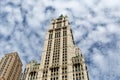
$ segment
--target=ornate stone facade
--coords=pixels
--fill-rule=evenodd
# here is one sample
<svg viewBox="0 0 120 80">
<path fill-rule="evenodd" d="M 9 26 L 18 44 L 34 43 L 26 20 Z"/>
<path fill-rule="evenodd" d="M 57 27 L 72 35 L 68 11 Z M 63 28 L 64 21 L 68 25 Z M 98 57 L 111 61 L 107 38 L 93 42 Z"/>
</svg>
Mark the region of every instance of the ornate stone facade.
<svg viewBox="0 0 120 80">
<path fill-rule="evenodd" d="M 21 76 L 21 80 L 38 80 L 38 76 L 37 78 L 39 69 L 40 64 L 37 63 L 37 61 L 33 60 L 31 61 L 27 64 L 25 69 L 24 70 L 24 71 Z"/>
<path fill-rule="evenodd" d="M 76 47 L 74 41 L 72 31 L 70 27 L 69 20 L 68 22 L 68 17 L 62 15 L 58 17 L 60 18 L 54 19 L 52 19 L 51 23 L 50 28 L 47 33 L 46 36 L 45 43 L 44 41 L 44 46 L 42 54 L 41 64 L 40 65 L 40 69 L 38 73 L 38 80 L 89 80 L 88 76 L 87 67 L 85 63 L 84 59 L 81 52 L 79 48 Z"/>
</svg>

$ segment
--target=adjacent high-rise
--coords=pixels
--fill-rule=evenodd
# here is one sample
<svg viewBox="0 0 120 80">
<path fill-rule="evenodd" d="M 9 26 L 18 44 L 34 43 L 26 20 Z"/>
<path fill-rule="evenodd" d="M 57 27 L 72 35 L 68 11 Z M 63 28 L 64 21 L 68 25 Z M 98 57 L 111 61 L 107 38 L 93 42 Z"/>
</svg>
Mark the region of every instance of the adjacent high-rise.
<svg viewBox="0 0 120 80">
<path fill-rule="evenodd" d="M 63 16 L 61 15 L 56 19 L 52 19 L 51 23 L 50 28 L 48 31 L 46 35 L 46 38 L 44 43 L 44 47 L 43 49 L 41 62 L 39 71 L 38 76 L 38 80 L 89 80 L 88 76 L 87 67 L 85 63 L 84 59 L 81 52 L 79 48 L 75 46 L 75 45 L 71 28 L 69 23 L 68 18 L 67 16 Z"/>
<path fill-rule="evenodd" d="M 22 63 L 19 57 L 17 52 L 13 52 L 13 53 L 6 54 L 0 61 L 0 80 L 20 80 L 20 76 L 22 69 Z"/>
</svg>

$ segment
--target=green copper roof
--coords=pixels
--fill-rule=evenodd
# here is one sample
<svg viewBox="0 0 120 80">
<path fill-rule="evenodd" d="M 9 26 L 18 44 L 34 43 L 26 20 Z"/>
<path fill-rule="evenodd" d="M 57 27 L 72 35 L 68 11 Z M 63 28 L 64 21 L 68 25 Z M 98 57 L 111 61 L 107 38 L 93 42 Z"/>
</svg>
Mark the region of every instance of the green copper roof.
<svg viewBox="0 0 120 80">
<path fill-rule="evenodd" d="M 60 18 L 64 17 L 62 13 L 59 17 Z"/>
</svg>

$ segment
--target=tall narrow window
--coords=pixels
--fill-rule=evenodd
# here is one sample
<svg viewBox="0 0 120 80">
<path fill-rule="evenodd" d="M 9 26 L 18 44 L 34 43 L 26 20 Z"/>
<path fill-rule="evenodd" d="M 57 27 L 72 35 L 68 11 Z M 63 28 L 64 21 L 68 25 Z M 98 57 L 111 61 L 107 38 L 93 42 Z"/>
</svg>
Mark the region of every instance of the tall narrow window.
<svg viewBox="0 0 120 80">
<path fill-rule="evenodd" d="M 60 32 L 58 32 L 58 37 L 60 37 Z"/>
<path fill-rule="evenodd" d="M 60 37 L 61 32 L 60 34 L 60 32 L 56 32 L 55 34 L 55 38 Z"/>
<path fill-rule="evenodd" d="M 52 39 L 52 34 L 49 34 L 49 39 Z"/>
<path fill-rule="evenodd" d="M 67 35 L 67 31 L 63 31 L 63 36 L 66 36 Z"/>
</svg>

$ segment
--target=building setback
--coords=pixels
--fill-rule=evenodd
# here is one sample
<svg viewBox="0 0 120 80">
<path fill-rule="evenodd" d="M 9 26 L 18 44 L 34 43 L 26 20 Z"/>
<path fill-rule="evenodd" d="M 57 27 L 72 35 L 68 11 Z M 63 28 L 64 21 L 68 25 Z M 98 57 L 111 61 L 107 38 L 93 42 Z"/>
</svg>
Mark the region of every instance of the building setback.
<svg viewBox="0 0 120 80">
<path fill-rule="evenodd" d="M 20 76 L 22 69 L 22 63 L 19 57 L 17 52 L 11 52 L 13 53 L 6 54 L 0 61 L 0 80 L 20 80 Z"/>
<path fill-rule="evenodd" d="M 24 70 L 24 71 L 21 76 L 21 80 L 38 80 L 38 78 L 37 78 L 40 64 L 38 63 L 36 62 L 38 61 L 33 60 L 31 61 L 27 64 L 25 69 Z"/>
<path fill-rule="evenodd" d="M 46 39 L 45 39 L 43 51 L 42 53 L 42 57 L 37 79 L 40 80 L 89 80 L 88 76 L 87 65 L 86 67 L 85 61 L 79 48 L 75 46 L 75 45 L 71 28 L 70 27 L 69 21 L 67 16 L 60 15 L 57 19 L 52 19 L 51 23 L 50 28 L 47 33 L 46 35 Z"/>
</svg>

